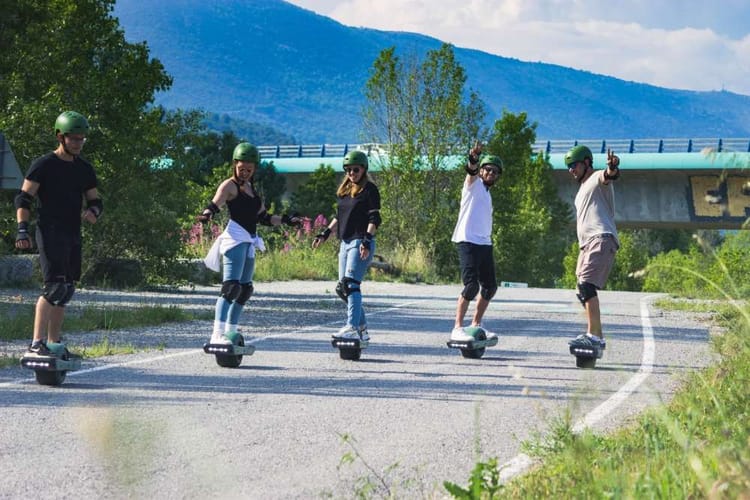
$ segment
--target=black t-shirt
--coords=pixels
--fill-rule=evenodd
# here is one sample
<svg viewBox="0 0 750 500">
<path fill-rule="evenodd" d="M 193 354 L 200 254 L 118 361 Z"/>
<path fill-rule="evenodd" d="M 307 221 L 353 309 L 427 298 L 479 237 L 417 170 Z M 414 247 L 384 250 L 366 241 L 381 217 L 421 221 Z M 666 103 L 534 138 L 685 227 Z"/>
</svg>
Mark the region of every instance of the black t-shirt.
<svg viewBox="0 0 750 500">
<path fill-rule="evenodd" d="M 26 175 L 26 179 L 39 183 L 37 197 L 39 201 L 38 224 L 40 228 L 57 227 L 73 231 L 80 230 L 84 193 L 89 190 L 97 187 L 97 179 L 93 168 L 91 164 L 79 157 L 75 157 L 73 161 L 64 161 L 52 152 L 35 160 Z"/>
<path fill-rule="evenodd" d="M 250 196 L 241 189 L 239 185 L 235 182 L 239 193 L 234 199 L 227 201 L 227 206 L 229 210 L 230 218 L 236 222 L 251 234 L 256 235 L 258 218 L 258 213 L 262 205 L 262 201 L 258 195 Z"/>
<path fill-rule="evenodd" d="M 346 240 L 358 239 L 363 238 L 367 230 L 369 214 L 371 210 L 380 210 L 380 196 L 378 188 L 372 182 L 368 182 L 363 189 L 354 198 L 348 195 L 338 198 L 337 218 L 338 222 L 337 230 L 339 239 Z"/>
</svg>

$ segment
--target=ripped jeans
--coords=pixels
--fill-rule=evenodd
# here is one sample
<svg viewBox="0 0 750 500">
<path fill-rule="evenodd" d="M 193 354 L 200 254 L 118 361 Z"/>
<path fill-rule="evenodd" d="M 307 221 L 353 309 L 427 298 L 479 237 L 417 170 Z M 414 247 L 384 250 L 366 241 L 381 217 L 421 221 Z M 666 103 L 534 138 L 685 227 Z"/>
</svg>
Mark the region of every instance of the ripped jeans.
<svg viewBox="0 0 750 500">
<path fill-rule="evenodd" d="M 346 241 L 341 241 L 339 255 L 339 270 L 338 275 L 340 283 L 346 277 L 361 283 L 373 258 L 375 251 L 375 240 L 372 241 L 370 251 L 368 257 L 364 260 L 360 258 L 359 249 L 362 239 L 353 239 Z M 359 330 L 367 325 L 365 314 L 362 304 L 362 298 L 359 284 L 352 284 L 352 291 L 347 298 L 347 324 L 351 327 Z"/>
</svg>

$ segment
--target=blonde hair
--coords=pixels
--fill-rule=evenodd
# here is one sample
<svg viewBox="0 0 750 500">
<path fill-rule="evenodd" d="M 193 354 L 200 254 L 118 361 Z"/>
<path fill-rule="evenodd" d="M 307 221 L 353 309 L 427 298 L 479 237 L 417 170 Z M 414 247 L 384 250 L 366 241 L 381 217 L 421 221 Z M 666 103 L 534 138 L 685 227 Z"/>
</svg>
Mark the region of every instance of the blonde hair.
<svg viewBox="0 0 750 500">
<path fill-rule="evenodd" d="M 358 183 L 355 183 L 350 180 L 348 175 L 345 176 L 343 181 L 338 188 L 336 193 L 338 197 L 343 197 L 347 196 L 354 197 L 358 195 L 362 191 L 369 180 L 366 169 Z"/>
</svg>

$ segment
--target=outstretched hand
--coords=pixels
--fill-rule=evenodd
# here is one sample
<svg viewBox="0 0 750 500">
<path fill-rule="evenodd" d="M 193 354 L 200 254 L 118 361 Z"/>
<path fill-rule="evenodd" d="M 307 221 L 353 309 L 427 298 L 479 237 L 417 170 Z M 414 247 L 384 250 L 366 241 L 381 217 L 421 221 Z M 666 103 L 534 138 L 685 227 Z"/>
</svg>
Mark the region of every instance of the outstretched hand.
<svg viewBox="0 0 750 500">
<path fill-rule="evenodd" d="M 469 154 L 470 162 L 473 164 L 478 162 L 482 152 L 482 144 L 480 140 L 476 140 L 474 146 L 470 149 Z"/>
<path fill-rule="evenodd" d="M 607 151 L 607 166 L 610 170 L 615 171 L 619 169 L 619 161 L 620 163 L 619 157 L 615 155 L 613 150 L 609 149 Z"/>
</svg>

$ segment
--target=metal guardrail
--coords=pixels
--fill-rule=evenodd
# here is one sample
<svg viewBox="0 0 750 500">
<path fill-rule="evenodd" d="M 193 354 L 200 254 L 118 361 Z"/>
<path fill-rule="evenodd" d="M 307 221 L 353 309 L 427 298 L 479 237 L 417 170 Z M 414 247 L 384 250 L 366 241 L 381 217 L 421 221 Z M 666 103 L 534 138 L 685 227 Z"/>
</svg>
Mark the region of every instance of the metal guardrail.
<svg viewBox="0 0 750 500">
<path fill-rule="evenodd" d="M 685 138 L 678 138 L 660 139 L 646 138 L 644 139 L 602 139 L 580 140 L 546 140 L 534 142 L 532 151 L 543 151 L 549 154 L 565 153 L 572 147 L 579 144 L 587 145 L 596 153 L 606 153 L 608 148 L 620 153 L 699 153 L 705 149 L 710 148 L 717 152 L 750 152 L 750 138 L 697 138 L 693 139 Z M 342 157 L 350 150 L 360 150 L 368 152 L 376 151 L 382 153 L 387 152 L 387 146 L 379 144 L 355 144 L 283 145 L 269 145 L 257 146 L 264 159 L 280 158 Z"/>
</svg>

